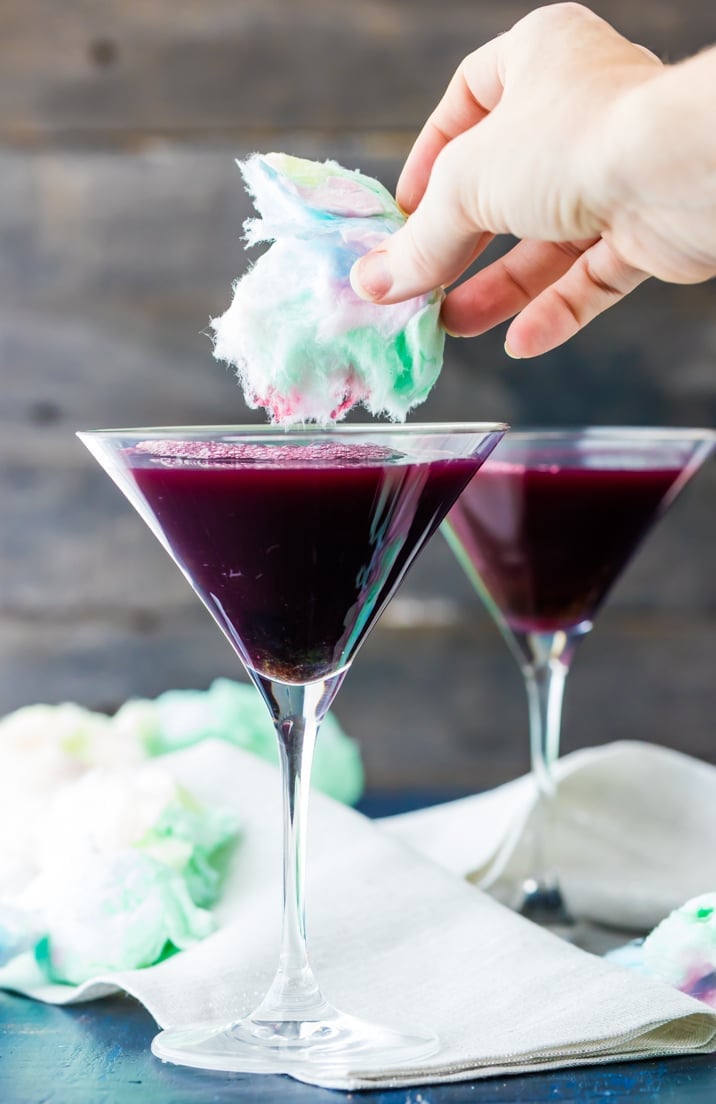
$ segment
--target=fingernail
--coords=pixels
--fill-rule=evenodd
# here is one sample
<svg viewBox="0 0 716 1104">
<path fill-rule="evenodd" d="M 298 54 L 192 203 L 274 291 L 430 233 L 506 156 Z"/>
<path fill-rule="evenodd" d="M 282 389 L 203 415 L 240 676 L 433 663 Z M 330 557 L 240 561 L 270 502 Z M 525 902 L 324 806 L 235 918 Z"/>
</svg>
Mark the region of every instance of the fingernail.
<svg viewBox="0 0 716 1104">
<path fill-rule="evenodd" d="M 392 287 L 393 280 L 386 261 L 385 251 L 367 253 L 354 264 L 350 274 L 351 287 L 360 298 L 371 301 L 377 301 L 384 297 Z"/>
<path fill-rule="evenodd" d="M 504 344 L 504 350 L 507 356 L 513 359 L 517 360 L 522 359 L 521 355 L 514 353 L 510 348 L 506 341 Z"/>
</svg>

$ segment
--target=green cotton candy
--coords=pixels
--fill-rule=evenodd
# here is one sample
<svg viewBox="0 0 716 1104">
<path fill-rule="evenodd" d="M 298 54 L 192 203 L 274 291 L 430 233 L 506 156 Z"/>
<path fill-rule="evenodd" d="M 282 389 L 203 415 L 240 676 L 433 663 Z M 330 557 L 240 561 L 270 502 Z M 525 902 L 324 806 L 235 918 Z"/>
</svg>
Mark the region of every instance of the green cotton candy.
<svg viewBox="0 0 716 1104">
<path fill-rule="evenodd" d="M 226 845 L 235 841 L 240 832 L 240 826 L 232 812 L 225 810 L 208 808 L 199 804 L 188 791 L 179 786 L 176 799 L 165 807 L 158 820 L 137 845 L 140 850 L 172 869 L 183 877 L 193 904 L 205 908 L 211 907 L 219 897 L 223 873 L 220 852 Z"/>
<path fill-rule="evenodd" d="M 79 984 L 98 974 L 149 966 L 176 950 L 182 950 L 205 938 L 215 930 L 216 924 L 211 913 L 195 905 L 181 876 L 157 860 L 134 849 L 100 855 L 89 852 L 67 867 L 47 874 L 43 918 L 46 934 L 36 949 L 37 961 L 50 981 Z"/>
<path fill-rule="evenodd" d="M 207 691 L 181 690 L 166 691 L 153 701 L 129 702 L 117 715 L 118 724 L 125 725 L 131 719 L 140 726 L 148 753 L 155 756 L 179 750 L 209 738 L 222 739 L 271 762 L 278 763 L 278 749 L 274 728 L 265 705 L 254 686 L 225 679 L 216 679 Z M 346 804 L 355 804 L 363 792 L 364 776 L 359 746 L 345 734 L 334 715 L 329 712 L 322 722 L 313 763 L 312 783 L 317 789 Z"/>
</svg>

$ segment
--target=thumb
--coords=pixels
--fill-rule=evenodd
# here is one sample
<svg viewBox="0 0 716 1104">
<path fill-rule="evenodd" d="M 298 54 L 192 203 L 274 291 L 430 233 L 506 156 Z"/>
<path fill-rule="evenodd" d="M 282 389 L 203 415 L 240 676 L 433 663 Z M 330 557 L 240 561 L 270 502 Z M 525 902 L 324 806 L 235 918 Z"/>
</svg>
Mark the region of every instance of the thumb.
<svg viewBox="0 0 716 1104">
<path fill-rule="evenodd" d="M 458 139 L 444 149 L 435 161 L 426 190 L 420 204 L 404 226 L 356 262 L 351 270 L 351 284 L 357 295 L 366 300 L 388 304 L 406 300 L 454 282 L 477 255 L 488 238 L 467 214 L 460 190 L 466 185 L 466 161 L 453 155 L 453 147 L 458 147 Z"/>
</svg>

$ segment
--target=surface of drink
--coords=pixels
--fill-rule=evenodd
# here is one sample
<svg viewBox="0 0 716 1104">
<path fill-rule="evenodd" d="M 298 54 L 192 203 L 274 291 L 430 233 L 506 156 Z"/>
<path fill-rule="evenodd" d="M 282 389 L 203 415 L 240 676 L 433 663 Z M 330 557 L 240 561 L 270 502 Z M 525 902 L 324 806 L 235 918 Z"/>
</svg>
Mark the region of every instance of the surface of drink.
<svg viewBox="0 0 716 1104">
<path fill-rule="evenodd" d="M 683 470 L 681 466 L 622 466 L 593 459 L 589 466 L 579 466 L 572 461 L 540 463 L 538 456 L 523 464 L 489 459 L 449 513 L 448 524 L 458 541 L 462 555 L 512 631 L 544 633 L 565 630 L 591 620 L 609 590 L 666 503 Z"/>
<path fill-rule="evenodd" d="M 170 552 L 249 668 L 271 679 L 299 683 L 319 679 L 345 666 L 385 605 L 413 559 L 481 463 L 482 458 L 430 458 L 417 462 L 378 445 L 266 446 L 230 447 L 192 455 L 191 445 L 170 447 L 163 441 L 160 455 L 134 448 L 127 458 L 131 475 Z"/>
</svg>

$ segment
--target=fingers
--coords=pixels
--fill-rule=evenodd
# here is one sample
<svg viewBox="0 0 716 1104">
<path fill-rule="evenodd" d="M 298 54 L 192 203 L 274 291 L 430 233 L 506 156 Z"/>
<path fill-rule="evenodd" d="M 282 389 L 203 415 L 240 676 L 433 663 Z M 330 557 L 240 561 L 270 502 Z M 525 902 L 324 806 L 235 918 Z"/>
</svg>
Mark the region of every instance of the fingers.
<svg viewBox="0 0 716 1104">
<path fill-rule="evenodd" d="M 396 192 L 397 202 L 406 213 L 413 213 L 424 195 L 433 165 L 439 153 L 451 140 L 480 122 L 495 106 L 502 94 L 502 86 L 499 74 L 499 38 L 488 43 L 465 58 L 453 76 L 442 98 L 422 129 L 409 154 L 399 179 Z"/>
<path fill-rule="evenodd" d="M 517 314 L 508 331 L 506 345 L 511 355 L 522 358 L 539 355 L 565 342 L 596 316 L 621 299 L 647 278 L 647 274 L 622 261 L 603 239 L 561 244 L 522 241 L 507 254 L 452 291 L 446 298 L 442 311 L 442 322 L 448 332 L 457 336 L 475 336 Z"/>
<path fill-rule="evenodd" d="M 615 253 L 604 239 L 600 239 L 583 253 L 572 265 L 566 273 L 534 298 L 515 318 L 506 335 L 506 346 L 511 355 L 520 358 L 537 356 L 564 343 L 598 315 L 624 297 L 646 279 L 648 274 L 627 264 Z"/>
<path fill-rule="evenodd" d="M 453 283 L 480 252 L 489 239 L 483 228 L 476 224 L 473 212 L 468 209 L 474 174 L 464 172 L 466 156 L 462 146 L 467 139 L 474 148 L 475 131 L 453 140 L 441 153 L 435 162 L 425 194 L 417 209 L 402 228 L 387 238 L 383 243 L 356 262 L 351 273 L 351 282 L 356 293 L 362 298 L 387 304 L 403 301 Z"/>
<path fill-rule="evenodd" d="M 545 289 L 568 271 L 575 261 L 597 239 L 591 239 L 582 242 L 570 243 L 547 243 L 528 240 L 519 243 L 505 255 L 450 292 L 442 306 L 442 324 L 451 335 L 466 337 L 476 336 L 515 315 Z"/>
</svg>

